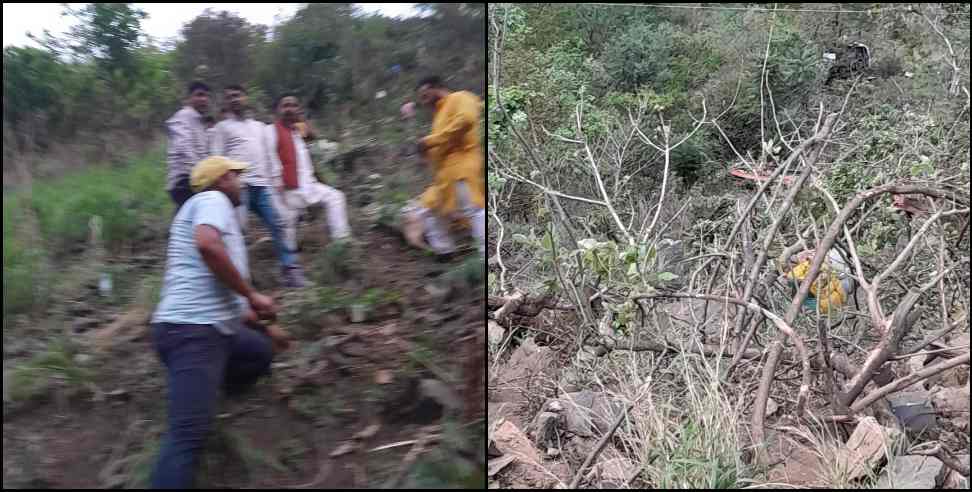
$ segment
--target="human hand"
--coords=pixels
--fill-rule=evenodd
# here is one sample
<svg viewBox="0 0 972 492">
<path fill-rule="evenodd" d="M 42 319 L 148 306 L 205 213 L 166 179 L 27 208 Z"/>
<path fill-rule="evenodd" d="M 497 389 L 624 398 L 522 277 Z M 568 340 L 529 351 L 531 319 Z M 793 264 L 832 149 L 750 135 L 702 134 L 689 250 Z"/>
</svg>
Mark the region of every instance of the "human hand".
<svg viewBox="0 0 972 492">
<path fill-rule="evenodd" d="M 292 337 L 288 332 L 278 325 L 274 324 L 266 327 L 267 334 L 271 339 L 273 346 L 274 352 L 278 353 L 287 350 L 291 344 Z"/>
<path fill-rule="evenodd" d="M 265 295 L 255 291 L 250 294 L 248 300 L 251 308 L 260 319 L 275 319 L 277 310 L 277 306 L 271 297 Z"/>
</svg>

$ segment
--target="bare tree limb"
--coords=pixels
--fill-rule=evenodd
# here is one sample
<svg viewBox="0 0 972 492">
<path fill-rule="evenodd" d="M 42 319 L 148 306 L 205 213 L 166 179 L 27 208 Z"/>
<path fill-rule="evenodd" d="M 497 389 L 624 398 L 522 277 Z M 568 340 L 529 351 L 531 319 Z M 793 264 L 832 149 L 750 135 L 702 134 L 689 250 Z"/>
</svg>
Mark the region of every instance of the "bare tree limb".
<svg viewBox="0 0 972 492">
<path fill-rule="evenodd" d="M 877 389 L 855 403 L 850 407 L 852 412 L 860 412 L 876 401 L 890 394 L 910 386 L 915 383 L 931 377 L 944 371 L 960 365 L 970 365 L 970 354 L 968 351 L 960 356 L 946 360 L 924 368 Z"/>
<path fill-rule="evenodd" d="M 605 448 L 611 437 L 627 416 L 630 411 L 634 408 L 634 403 L 628 405 L 624 412 L 620 413 L 611 427 L 601 438 L 595 447 L 590 453 L 575 474 L 569 486 L 569 489 L 576 489 L 580 482 L 586 469 L 587 469 L 600 453 Z"/>
</svg>

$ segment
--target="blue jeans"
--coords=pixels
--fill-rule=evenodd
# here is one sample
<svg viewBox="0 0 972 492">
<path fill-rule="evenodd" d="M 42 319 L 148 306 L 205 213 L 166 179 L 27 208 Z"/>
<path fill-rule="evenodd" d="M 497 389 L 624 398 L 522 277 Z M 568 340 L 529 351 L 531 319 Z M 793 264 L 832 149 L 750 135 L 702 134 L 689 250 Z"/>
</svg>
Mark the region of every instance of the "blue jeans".
<svg viewBox="0 0 972 492">
<path fill-rule="evenodd" d="M 228 393 L 235 393 L 252 386 L 261 375 L 268 374 L 272 357 L 272 345 L 269 337 L 250 328 L 240 325 L 235 335 L 223 335 L 214 326 L 161 323 L 152 324 L 153 342 L 160 358 L 167 368 L 168 378 L 168 430 L 164 438 L 151 480 L 151 488 L 192 488 L 197 462 L 210 430 L 221 386 L 225 387 Z"/>
<path fill-rule="evenodd" d="M 256 213 L 270 230 L 276 252 L 283 266 L 288 267 L 296 264 L 295 254 L 286 245 L 283 234 L 283 226 L 279 216 L 273 208 L 270 188 L 263 186 L 252 186 L 244 185 L 241 189 L 241 205 L 245 214 L 248 208 Z"/>
</svg>

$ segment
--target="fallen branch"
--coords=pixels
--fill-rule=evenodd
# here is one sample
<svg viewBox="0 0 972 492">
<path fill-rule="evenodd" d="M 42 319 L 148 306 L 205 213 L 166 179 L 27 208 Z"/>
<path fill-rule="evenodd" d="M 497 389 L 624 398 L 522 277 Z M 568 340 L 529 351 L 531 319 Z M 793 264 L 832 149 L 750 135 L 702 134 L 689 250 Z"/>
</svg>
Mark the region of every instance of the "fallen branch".
<svg viewBox="0 0 972 492">
<path fill-rule="evenodd" d="M 811 369 L 809 353 L 804 343 L 789 324 L 775 314 L 753 303 L 745 302 L 739 299 L 719 296 L 696 294 L 676 294 L 662 294 L 640 295 L 633 296 L 632 300 L 659 298 L 684 298 L 700 300 L 707 300 L 732 303 L 738 305 L 762 315 L 768 319 L 788 338 L 793 342 L 796 347 L 800 357 L 802 368 L 802 379 L 797 400 L 797 416 L 803 416 L 808 397 L 811 379 Z M 781 354 L 776 354 L 778 360 Z"/>
<path fill-rule="evenodd" d="M 970 475 L 970 467 L 956 460 L 946 452 L 942 448 L 940 443 L 936 443 L 932 449 L 928 450 L 912 450 L 911 454 L 927 456 L 932 456 L 938 459 L 949 468 L 955 471 L 968 479 Z"/>
<path fill-rule="evenodd" d="M 582 465 L 577 471 L 569 486 L 570 489 L 577 489 L 584 472 L 596 458 L 604 448 L 612 436 L 631 410 L 634 408 L 634 403 L 628 405 L 625 411 L 620 413 L 611 427 L 602 437 L 596 446 L 587 457 Z"/>
<path fill-rule="evenodd" d="M 732 357 L 735 355 L 723 347 L 711 345 L 701 345 L 688 348 L 680 348 L 676 346 L 664 343 L 652 342 L 649 341 L 625 346 L 616 346 L 612 350 L 647 351 L 674 354 L 681 354 L 683 353 L 696 355 L 711 356 Z M 748 349 L 740 356 L 740 359 L 748 360 L 757 359 L 762 356 L 762 351 L 754 349 Z"/>
<path fill-rule="evenodd" d="M 524 297 L 523 293 L 517 292 L 507 298 L 505 303 L 494 313 L 493 318 L 497 323 L 502 323 L 511 313 L 516 312 L 523 301 Z"/>
<path fill-rule="evenodd" d="M 910 386 L 915 383 L 931 377 L 946 370 L 962 365 L 969 365 L 970 361 L 970 353 L 966 352 L 965 354 L 924 368 L 909 375 L 898 379 L 888 384 L 877 389 L 860 400 L 850 407 L 852 412 L 859 412 L 863 410 L 868 406 L 878 400 L 892 393 Z"/>
<path fill-rule="evenodd" d="M 536 316 L 545 309 L 556 310 L 570 310 L 574 309 L 572 306 L 562 305 L 556 302 L 555 296 L 551 295 L 543 295 L 545 296 L 535 297 L 523 296 L 517 303 L 515 309 L 510 309 L 502 314 L 504 318 L 510 315 L 515 314 L 519 316 L 530 317 Z M 499 321 L 500 310 L 514 301 L 516 294 L 506 297 L 494 296 L 488 296 L 487 301 L 488 310 L 493 311 L 492 319 Z"/>
</svg>

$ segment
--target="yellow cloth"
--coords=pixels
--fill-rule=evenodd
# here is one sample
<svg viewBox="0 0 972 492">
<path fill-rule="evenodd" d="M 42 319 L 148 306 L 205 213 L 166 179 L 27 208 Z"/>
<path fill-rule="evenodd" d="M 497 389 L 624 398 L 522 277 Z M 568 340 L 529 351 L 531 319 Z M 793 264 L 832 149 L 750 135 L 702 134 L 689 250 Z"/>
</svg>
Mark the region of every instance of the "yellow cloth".
<svg viewBox="0 0 972 492">
<path fill-rule="evenodd" d="M 456 210 L 457 200 L 454 184 L 463 179 L 469 190 L 473 204 L 485 209 L 485 188 L 484 161 L 480 139 L 479 119 L 483 106 L 482 99 L 472 93 L 465 91 L 457 91 L 442 98 L 437 102 L 430 135 L 426 136 L 423 141 L 427 149 L 426 156 L 431 163 L 435 174 L 433 183 L 421 196 L 421 205 L 435 211 L 442 216 L 449 216 Z"/>
<path fill-rule="evenodd" d="M 825 267 L 818 276 L 816 280 L 810 289 L 810 295 L 814 296 L 817 300 L 818 306 L 821 313 L 827 313 L 832 305 L 839 307 L 843 305 L 846 301 L 847 296 L 841 283 L 837 275 Z M 798 282 L 802 282 L 805 278 L 810 267 L 811 260 L 807 259 L 797 264 L 787 276 Z M 822 296 L 818 295 L 819 289 L 822 285 L 828 295 Z"/>
</svg>

